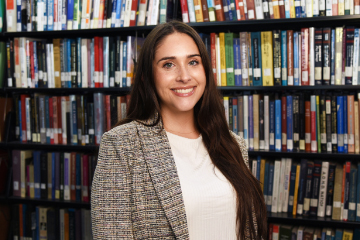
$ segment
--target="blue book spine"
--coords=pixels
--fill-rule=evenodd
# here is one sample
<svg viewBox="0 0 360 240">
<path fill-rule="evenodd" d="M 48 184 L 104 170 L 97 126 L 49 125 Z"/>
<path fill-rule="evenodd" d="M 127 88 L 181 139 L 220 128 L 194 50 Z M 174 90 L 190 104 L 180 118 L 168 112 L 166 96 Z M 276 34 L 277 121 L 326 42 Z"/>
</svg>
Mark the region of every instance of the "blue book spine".
<svg viewBox="0 0 360 240">
<path fill-rule="evenodd" d="M 51 172 L 52 180 L 51 178 L 52 185 L 52 189 L 51 187 L 52 193 L 51 191 L 52 199 L 55 199 L 55 195 L 56 179 L 56 173 L 58 169 L 56 167 L 56 160 L 55 153 L 53 152 L 51 153 L 52 159 L 52 163 L 51 167 L 52 166 Z"/>
<path fill-rule="evenodd" d="M 251 43 L 252 57 L 253 75 L 252 73 L 253 79 L 253 86 L 262 86 L 262 70 L 261 51 L 261 33 L 259 32 L 252 32 L 251 35 Z"/>
<path fill-rule="evenodd" d="M 91 70 L 91 73 L 94 73 L 94 38 L 92 38 L 90 46 L 91 49 L 90 54 L 91 52 L 91 57 L 90 62 L 91 62 L 90 66 Z M 94 78 L 93 74 L 89 74 L 91 75 L 91 88 L 94 88 L 95 86 Z"/>
<path fill-rule="evenodd" d="M 343 118 L 344 120 L 343 113 L 343 96 L 337 96 L 337 132 L 338 140 L 337 144 L 338 149 L 338 153 L 343 153 L 344 151 L 344 127 Z"/>
<path fill-rule="evenodd" d="M 281 60 L 282 80 L 282 84 L 283 86 L 287 86 L 287 50 L 287 31 L 285 30 L 286 31 L 281 31 Z"/>
<path fill-rule="evenodd" d="M 225 19 L 226 21 L 230 21 L 230 16 L 229 11 L 230 13 L 229 9 L 229 5 L 227 0 L 222 0 L 224 12 Z"/>
<path fill-rule="evenodd" d="M 260 174 L 261 162 L 261 158 L 259 155 L 257 158 L 257 168 L 256 177 L 260 182 Z"/>
<path fill-rule="evenodd" d="M 277 99 L 279 100 L 275 100 L 275 150 L 277 151 L 281 151 L 281 115 L 281 100 Z"/>
<path fill-rule="evenodd" d="M 42 0 L 43 6 L 43 20 L 44 18 L 43 25 L 43 31 L 47 31 L 48 19 L 48 0 Z"/>
<path fill-rule="evenodd" d="M 127 86 L 127 81 L 126 74 L 124 74 L 124 72 L 126 73 L 127 71 L 127 42 L 124 42 L 123 45 L 123 66 L 122 73 L 123 71 L 122 82 L 122 86 L 125 87 Z"/>
<path fill-rule="evenodd" d="M 275 103 L 274 101 L 270 101 L 269 104 L 269 138 L 270 136 L 269 143 L 269 149 L 271 150 L 275 150 Z"/>
<path fill-rule="evenodd" d="M 23 217 L 23 236 L 28 236 L 29 232 L 28 234 L 26 230 L 28 229 L 24 226 L 27 226 L 28 221 L 27 216 L 28 218 L 27 211 L 27 204 L 22 204 L 22 213 L 21 213 Z"/>
<path fill-rule="evenodd" d="M 295 0 L 295 17 L 297 18 L 301 18 L 301 11 L 302 13 L 301 6 L 301 1 L 299 0 Z"/>
<path fill-rule="evenodd" d="M 287 105 L 287 143 L 287 151 L 293 151 L 293 99 L 291 95 L 289 95 L 288 94 L 286 103 Z"/>
<path fill-rule="evenodd" d="M 272 199 L 273 184 L 274 172 L 274 166 L 275 165 L 271 164 L 269 166 L 269 174 L 268 191 L 268 198 L 266 204 L 268 213 L 269 212 L 271 211 Z"/>
<path fill-rule="evenodd" d="M 122 2 L 120 16 L 120 26 L 118 27 L 123 27 L 124 25 L 124 18 L 125 12 L 126 2 L 125 0 L 123 1 Z"/>
<path fill-rule="evenodd" d="M 357 175 L 357 184 L 356 189 L 357 187 L 356 195 L 357 193 L 356 202 L 356 207 L 358 207 L 360 203 L 360 163 L 358 163 L 357 168 L 358 166 L 357 170 L 358 168 Z M 359 222 L 360 222 L 360 215 L 358 214 L 356 214 L 356 221 Z"/>
<path fill-rule="evenodd" d="M 76 154 L 76 201 L 81 201 L 81 175 L 82 177 L 81 170 L 81 154 Z"/>
<path fill-rule="evenodd" d="M 36 199 L 40 199 L 41 198 L 40 181 L 40 152 L 38 151 L 34 151 L 33 153 L 34 171 L 34 194 Z"/>
<path fill-rule="evenodd" d="M 47 23 L 47 29 L 45 30 L 52 31 L 54 30 L 54 0 L 47 0 L 47 5 L 48 3 L 47 10 L 47 16 L 48 14 Z"/>
<path fill-rule="evenodd" d="M 248 106 L 249 114 L 249 145 L 249 149 L 252 150 L 254 149 L 254 140 L 253 117 L 253 96 L 251 95 L 249 95 L 249 108 Z"/>
<path fill-rule="evenodd" d="M 111 23 L 111 28 L 115 28 L 116 20 L 120 21 L 120 15 L 121 5 L 121 1 L 119 0 L 113 0 L 112 2 L 112 6 Z"/>
<path fill-rule="evenodd" d="M 229 19 L 230 21 L 237 20 L 236 14 L 235 17 L 231 8 L 231 2 L 230 0 L 226 0 L 226 1 L 228 8 Z"/>
<path fill-rule="evenodd" d="M 62 5 L 62 9 L 61 13 L 58 13 L 62 15 L 62 19 L 63 18 L 63 16 L 66 21 L 67 12 L 67 3 L 66 1 L 68 0 L 63 0 Z M 67 30 L 67 22 L 65 21 L 62 21 L 61 24 L 61 29 L 63 30 Z"/>
<path fill-rule="evenodd" d="M 238 86 L 242 86 L 242 79 L 241 64 L 240 47 L 240 39 L 238 38 L 234 38 L 233 41 L 234 60 L 235 78 L 235 85 Z"/>
<path fill-rule="evenodd" d="M 74 0 L 67 0 L 67 21 L 71 21 L 71 27 L 72 25 L 73 18 L 74 12 Z"/>
<path fill-rule="evenodd" d="M 46 132 L 46 143 L 49 144 L 50 144 L 50 130 L 51 132 L 50 128 L 49 107 L 49 96 L 45 96 L 45 116 Z"/>
<path fill-rule="evenodd" d="M 291 213 L 293 212 L 294 194 L 295 190 L 296 170 L 297 165 L 292 165 L 291 167 L 290 180 L 289 195 L 288 208 L 288 212 Z"/>
<path fill-rule="evenodd" d="M 38 67 L 37 52 L 37 45 L 35 40 L 33 46 L 34 54 L 33 52 L 34 60 L 34 67 L 35 83 L 35 88 L 38 88 Z"/>
<path fill-rule="evenodd" d="M 360 239 L 360 228 L 355 228 L 354 231 L 353 239 L 355 240 L 356 239 Z"/>
<path fill-rule="evenodd" d="M 76 56 L 77 62 L 77 78 L 78 88 L 82 88 L 82 75 L 81 73 L 82 71 L 81 66 L 82 68 L 81 60 L 82 62 L 81 55 L 81 38 L 78 38 L 76 39 L 77 43 L 77 58 Z M 104 70 L 105 72 L 105 67 Z"/>
<path fill-rule="evenodd" d="M 21 6 L 22 2 L 21 0 L 17 0 L 16 3 L 17 3 L 16 6 L 16 21 L 17 19 L 16 28 L 16 32 L 21 32 L 22 30 L 22 25 L 21 10 Z"/>
<path fill-rule="evenodd" d="M 348 217 L 348 221 L 355 221 L 356 217 L 356 196 L 357 178 L 357 170 L 355 167 L 351 167 L 350 174 L 350 183 L 349 202 L 349 206 Z"/>
<path fill-rule="evenodd" d="M 307 17 L 306 12 L 306 5 L 304 4 L 302 5 L 301 6 L 301 18 L 306 18 Z"/>
<path fill-rule="evenodd" d="M 71 141 L 72 145 L 76 145 L 78 144 L 77 137 L 76 138 L 73 136 L 77 136 L 77 109 L 76 100 L 74 99 L 72 100 L 71 101 L 71 107 L 72 115 L 71 113 L 72 123 L 72 132 Z"/>
<path fill-rule="evenodd" d="M 40 211 L 39 207 L 36 207 L 36 239 L 40 239 L 40 224 L 39 226 L 40 220 Z"/>
<path fill-rule="evenodd" d="M 299 86 L 300 83 L 299 74 L 301 70 L 300 68 L 299 70 L 299 37 L 299 33 L 298 32 L 294 32 L 294 38 L 293 36 L 294 41 L 294 45 L 293 43 L 294 49 L 294 86 Z"/>
<path fill-rule="evenodd" d="M 268 189 L 269 175 L 269 164 L 267 161 L 265 164 L 264 184 L 263 185 L 263 193 L 264 197 L 265 205 L 267 204 L 268 193 Z"/>
<path fill-rule="evenodd" d="M 333 85 L 335 84 L 335 29 L 332 29 L 331 32 L 331 51 L 330 49 L 331 57 L 331 62 L 330 69 L 331 75 L 330 80 L 330 84 Z"/>
<path fill-rule="evenodd" d="M 348 153 L 348 121 L 347 117 L 348 113 L 347 108 L 347 95 L 343 96 L 343 128 L 344 133 L 343 137 L 344 141 L 344 153 Z"/>
<path fill-rule="evenodd" d="M 285 10 L 285 18 L 290 18 L 290 7 L 289 10 Z M 288 3 L 289 5 L 291 4 L 289 3 Z M 284 4 L 286 4 L 285 2 Z M 285 9 L 286 9 L 286 8 L 285 7 Z"/>
<path fill-rule="evenodd" d="M 21 142 L 22 139 L 22 121 L 19 121 L 19 138 Z M 19 119 L 22 119 L 21 110 L 21 100 L 18 101 L 19 111 L 18 111 L 19 113 Z"/>
<path fill-rule="evenodd" d="M 66 52 L 68 61 L 66 61 L 67 63 L 67 76 L 68 74 L 67 81 L 67 87 L 70 88 L 71 88 L 71 60 L 70 62 L 71 56 L 71 39 L 66 39 L 66 48 L 67 48 Z"/>
<path fill-rule="evenodd" d="M 233 99 L 233 107 L 232 105 L 233 111 L 233 121 L 232 119 L 233 125 L 233 132 L 237 134 L 238 132 L 238 111 L 237 100 L 236 98 L 236 102 L 234 97 Z M 234 100 L 235 102 L 235 103 L 237 104 L 234 104 Z"/>
<path fill-rule="evenodd" d="M 335 240 L 342 240 L 343 238 L 343 230 L 341 229 L 336 229 L 335 236 Z"/>
</svg>

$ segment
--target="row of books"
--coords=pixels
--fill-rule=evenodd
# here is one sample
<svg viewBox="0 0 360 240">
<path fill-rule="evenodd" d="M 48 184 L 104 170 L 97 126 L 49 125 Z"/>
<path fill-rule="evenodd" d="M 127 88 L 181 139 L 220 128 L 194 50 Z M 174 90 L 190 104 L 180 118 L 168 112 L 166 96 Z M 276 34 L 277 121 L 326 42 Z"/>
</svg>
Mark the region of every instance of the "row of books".
<svg viewBox="0 0 360 240">
<path fill-rule="evenodd" d="M 49 152 L 26 150 L 12 150 L 13 188 L 13 196 L 25 198 L 26 197 L 35 199 L 64 200 L 68 200 L 85 202 L 89 202 L 91 190 L 91 185 L 93 176 L 97 161 L 96 155 L 85 154 L 74 152 Z"/>
<path fill-rule="evenodd" d="M 7 58 L 7 87 L 30 88 L 88 88 L 111 87 L 130 87 L 133 81 L 134 63 L 135 63 L 144 39 L 130 36 L 121 39 L 119 35 L 118 37 L 95 37 L 91 39 L 78 38 L 74 39 L 54 39 L 50 42 L 23 37 L 8 41 L 6 44 Z"/>
<path fill-rule="evenodd" d="M 360 213 L 359 209 L 360 201 L 360 179 L 359 162 L 353 163 L 348 161 L 343 164 L 325 161 L 301 159 L 300 163 L 290 158 L 282 158 L 278 160 L 267 160 L 258 155 L 257 159 L 250 160 L 252 173 L 259 181 L 261 186 L 268 211 L 273 213 L 282 212 L 290 213 L 294 215 L 309 216 L 330 217 L 334 220 L 353 221 L 360 221 Z"/>
<path fill-rule="evenodd" d="M 303 92 L 295 94 L 284 94 L 280 96 L 276 94 L 258 94 L 234 96 L 227 96 L 223 97 L 226 118 L 228 122 L 230 130 L 234 131 L 244 138 L 249 150 L 301 151 L 324 153 L 359 153 L 360 148 L 359 131 L 359 103 L 360 95 L 351 93 L 337 93 L 331 94 L 327 92 L 323 94 L 312 95 Z"/>
<path fill-rule="evenodd" d="M 14 204 L 11 209 L 12 215 L 12 224 L 10 225 L 12 230 L 12 239 L 30 239 L 34 240 L 43 239 L 67 239 L 88 240 L 92 240 L 91 217 L 90 209 L 58 208 L 53 208 L 41 206 L 36 206 L 29 204 Z"/>
<path fill-rule="evenodd" d="M 50 96 L 35 93 L 30 95 L 24 94 L 14 96 L 15 106 L 15 124 L 16 134 L 15 139 L 24 142 L 44 143 L 51 144 L 92 145 L 99 145 L 103 133 L 109 130 L 120 120 L 126 117 L 126 110 L 130 95 L 124 96 L 115 96 L 105 95 L 101 93 L 94 93 L 93 96 L 81 95 L 57 96 Z"/>
<path fill-rule="evenodd" d="M 16 1 L 6 0 L 7 32 L 36 31 L 70 30 L 81 29 L 107 28 L 137 26 L 154 25 L 165 22 L 171 19 L 176 18 L 178 1 L 172 0 L 147 0 L 143 1 L 133 0 L 117 0 L 113 1 L 107 0 L 76 0 L 72 1 L 60 0 L 38 0 Z"/>
<path fill-rule="evenodd" d="M 337 229 L 331 228 L 319 228 L 308 226 L 295 226 L 291 225 L 270 223 L 269 225 L 268 240 L 283 240 L 287 239 L 306 240 L 351 240 L 355 240 L 360 239 L 360 229 L 347 229 L 335 228 Z"/>
<path fill-rule="evenodd" d="M 209 50 L 215 78 L 218 86 L 271 86 L 275 85 L 279 86 L 328 85 L 360 85 L 359 56 L 359 29 L 352 27 L 338 27 L 334 29 L 328 28 L 311 28 L 302 28 L 301 31 L 289 30 L 277 30 L 261 32 L 219 33 L 212 33 L 207 38 L 205 42 Z"/>
</svg>

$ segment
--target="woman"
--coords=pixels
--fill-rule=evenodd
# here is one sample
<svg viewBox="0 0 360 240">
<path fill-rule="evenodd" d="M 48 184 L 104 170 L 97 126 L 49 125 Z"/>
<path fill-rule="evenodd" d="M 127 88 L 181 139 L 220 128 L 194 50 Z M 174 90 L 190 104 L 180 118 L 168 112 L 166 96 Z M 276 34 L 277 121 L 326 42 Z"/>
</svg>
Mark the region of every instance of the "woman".
<svg viewBox="0 0 360 240">
<path fill-rule="evenodd" d="M 173 21 L 156 27 L 147 37 L 140 54 L 128 111 L 128 117 L 116 127 L 103 135 L 101 142 L 99 156 L 93 182 L 91 201 L 93 235 L 95 239 L 256 239 L 266 238 L 266 210 L 260 186 L 248 168 L 248 157 L 244 140 L 228 130 L 221 99 L 215 85 L 209 57 L 205 47 L 196 31 L 182 22 Z"/>
</svg>

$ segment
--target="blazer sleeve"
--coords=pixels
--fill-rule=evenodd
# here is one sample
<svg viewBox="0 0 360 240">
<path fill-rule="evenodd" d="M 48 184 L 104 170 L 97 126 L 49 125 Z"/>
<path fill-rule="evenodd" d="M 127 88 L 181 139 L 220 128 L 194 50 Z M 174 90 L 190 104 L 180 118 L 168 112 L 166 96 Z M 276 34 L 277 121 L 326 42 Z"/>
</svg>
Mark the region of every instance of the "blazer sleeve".
<svg viewBox="0 0 360 240">
<path fill-rule="evenodd" d="M 98 158 L 98 162 L 95 171 L 92 185 L 91 200 L 91 209 L 92 225 L 93 239 L 133 239 L 132 223 L 131 218 L 131 179 L 128 164 L 120 155 L 121 145 L 119 140 L 119 136 L 107 132 L 102 136 Z"/>
</svg>

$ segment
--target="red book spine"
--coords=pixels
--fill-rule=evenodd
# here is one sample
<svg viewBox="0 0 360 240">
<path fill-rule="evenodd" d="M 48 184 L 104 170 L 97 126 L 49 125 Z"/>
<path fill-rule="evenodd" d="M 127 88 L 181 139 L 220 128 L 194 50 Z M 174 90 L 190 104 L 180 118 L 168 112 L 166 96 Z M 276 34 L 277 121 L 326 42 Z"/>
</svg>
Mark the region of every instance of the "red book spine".
<svg viewBox="0 0 360 240">
<path fill-rule="evenodd" d="M 273 229 L 273 225 L 271 222 L 269 225 L 268 240 L 272 240 L 273 238 L 272 239 Z"/>
<path fill-rule="evenodd" d="M 311 115 L 310 111 L 311 109 L 311 105 L 310 101 L 305 101 L 305 150 L 306 152 L 310 152 L 311 150 Z"/>
<path fill-rule="evenodd" d="M 58 142 L 59 144 L 63 144 L 62 131 L 62 114 L 61 101 L 62 97 L 57 97 L 57 112 L 58 128 L 57 132 L 58 136 Z"/>
<path fill-rule="evenodd" d="M 225 19 L 223 7 L 222 1 L 220 0 L 214 0 L 215 2 L 215 6 L 216 20 L 219 21 L 224 21 Z"/>
<path fill-rule="evenodd" d="M 240 19 L 238 20 L 246 20 L 245 10 L 244 1 L 246 0 L 238 0 L 238 4 L 240 13 Z"/>
<path fill-rule="evenodd" d="M 101 36 L 99 39 L 98 45 L 99 44 L 98 48 L 99 54 L 99 87 L 102 88 L 103 86 L 103 69 L 104 71 L 103 66 L 103 39 Z"/>
<path fill-rule="evenodd" d="M 35 78 L 34 61 L 34 54 L 33 43 L 31 40 L 29 43 L 30 57 L 31 73 L 31 78 L 32 86 L 30 87 L 35 87 Z"/>
<path fill-rule="evenodd" d="M 215 84 L 217 84 L 217 80 L 216 67 L 216 51 L 215 47 L 216 43 L 216 34 L 214 33 L 210 33 L 210 40 L 211 56 L 211 62 L 214 75 Z"/>
<path fill-rule="evenodd" d="M 344 165 L 345 172 L 344 170 L 343 175 L 343 180 L 344 178 L 343 187 L 343 193 L 342 198 L 345 199 L 341 202 L 344 203 L 344 214 L 340 217 L 344 220 L 342 221 L 348 221 L 349 200 L 350 190 L 350 180 L 351 162 L 349 161 L 347 161 Z"/>
<path fill-rule="evenodd" d="M 89 156 L 85 154 L 84 154 L 82 158 L 83 164 L 82 163 L 83 168 L 83 172 L 82 187 L 82 201 L 85 202 L 89 202 L 89 166 Z"/>
<path fill-rule="evenodd" d="M 110 95 L 105 95 L 105 101 L 106 117 L 106 128 L 107 130 L 105 131 L 109 131 L 111 128 L 111 117 L 110 100 Z"/>
<path fill-rule="evenodd" d="M 53 129 L 54 135 L 53 133 L 54 139 L 54 144 L 59 144 L 58 139 L 58 119 L 57 102 L 57 98 L 55 95 L 53 98 L 52 96 L 53 112 Z"/>
<path fill-rule="evenodd" d="M 21 122 L 22 128 L 21 126 L 22 136 L 22 142 L 27 142 L 26 125 L 26 103 L 25 99 L 29 97 L 29 95 L 25 95 L 23 93 L 20 97 L 21 101 Z"/>
<path fill-rule="evenodd" d="M 70 200 L 75 201 L 76 201 L 76 154 L 75 152 L 71 152 L 71 158 L 70 156 L 71 161 L 71 165 L 70 174 L 71 172 L 70 179 Z"/>
<path fill-rule="evenodd" d="M 95 88 L 99 88 L 100 87 L 99 76 L 99 37 L 94 37 L 94 76 Z"/>
<path fill-rule="evenodd" d="M 309 29 L 307 28 L 302 28 L 301 31 L 301 36 L 302 40 L 301 47 L 301 77 L 301 85 L 309 85 Z"/>
<path fill-rule="evenodd" d="M 187 2 L 186 0 L 180 0 L 182 15 L 182 19 L 184 23 L 189 23 L 189 16 Z"/>
<path fill-rule="evenodd" d="M 50 144 L 54 144 L 54 127 L 53 110 L 53 101 L 52 97 L 49 97 L 49 120 L 50 136 Z"/>
<path fill-rule="evenodd" d="M 279 6 L 280 18 L 286 18 L 285 13 L 285 8 L 284 1 L 282 0 L 279 1 Z"/>
<path fill-rule="evenodd" d="M 136 14 L 138 6 L 138 1 L 136 0 L 132 0 L 131 8 L 130 21 L 129 25 L 132 26 L 136 26 Z"/>
<path fill-rule="evenodd" d="M 247 4 L 247 10 L 248 16 L 248 20 L 255 19 L 256 19 L 255 7 L 254 0 L 246 0 Z"/>
<path fill-rule="evenodd" d="M 281 120 L 282 136 L 282 151 L 287 151 L 287 110 L 286 112 L 287 101 L 286 96 L 282 96 L 281 103 L 282 105 L 281 110 L 281 116 L 282 122 Z"/>
</svg>

